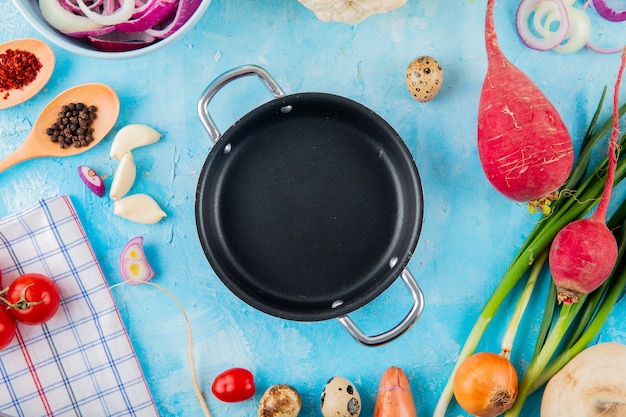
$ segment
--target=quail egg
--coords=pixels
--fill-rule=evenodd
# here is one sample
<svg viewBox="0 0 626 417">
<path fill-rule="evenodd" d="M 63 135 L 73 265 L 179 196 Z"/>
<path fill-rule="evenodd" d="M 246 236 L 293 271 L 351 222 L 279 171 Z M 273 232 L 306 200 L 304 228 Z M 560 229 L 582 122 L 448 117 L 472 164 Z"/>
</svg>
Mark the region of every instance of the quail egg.
<svg viewBox="0 0 626 417">
<path fill-rule="evenodd" d="M 358 392 L 354 385 L 346 378 L 339 376 L 335 376 L 326 383 L 322 392 L 320 403 L 321 410 L 324 417 L 355 417 L 359 416 L 361 409 L 361 400 Z"/>
<path fill-rule="evenodd" d="M 426 102 L 432 100 L 439 92 L 443 82 L 444 73 L 442 68 L 438 61 L 432 57 L 428 56 L 419 56 L 410 62 L 406 70 L 406 85 L 408 90 L 415 99 L 421 102 Z"/>
<path fill-rule="evenodd" d="M 296 389 L 286 384 L 278 384 L 272 386 L 265 391 L 260 400 L 258 407 L 258 417 L 297 417 L 302 406 L 302 400 L 300 395 Z"/>
</svg>

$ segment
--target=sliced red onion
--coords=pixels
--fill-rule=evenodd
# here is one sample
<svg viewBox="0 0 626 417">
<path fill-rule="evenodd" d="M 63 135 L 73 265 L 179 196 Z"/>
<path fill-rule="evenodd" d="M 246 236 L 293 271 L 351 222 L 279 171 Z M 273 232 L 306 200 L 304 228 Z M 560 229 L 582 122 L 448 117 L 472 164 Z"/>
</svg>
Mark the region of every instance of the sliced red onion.
<svg viewBox="0 0 626 417">
<path fill-rule="evenodd" d="M 563 43 L 555 47 L 554 51 L 561 53 L 573 53 L 585 47 L 591 35 L 592 25 L 588 16 L 580 9 L 569 7 L 568 9 L 569 25 L 568 32 Z"/>
<path fill-rule="evenodd" d="M 522 0 L 517 10 L 516 17 L 516 24 L 518 33 L 523 43 L 530 48 L 537 50 L 544 51 L 550 50 L 561 44 L 566 37 L 569 27 L 569 19 L 567 10 L 562 0 Z M 545 36 L 541 38 L 535 35 L 529 27 L 529 21 L 531 15 L 539 4 L 547 1 L 552 2 L 558 10 L 561 17 L 558 29 L 554 32 L 549 32 L 551 36 Z"/>
<path fill-rule="evenodd" d="M 92 45 L 101 51 L 112 52 L 120 52 L 133 50 L 142 48 L 155 42 L 156 38 L 146 34 L 145 32 L 127 33 L 115 31 L 101 36 L 88 36 L 87 38 Z"/>
<path fill-rule="evenodd" d="M 82 13 L 80 8 L 77 3 L 76 0 L 60 0 L 60 4 L 67 10 L 71 11 L 75 13 Z M 96 0 L 87 7 L 92 10 L 102 5 L 104 0 Z"/>
<path fill-rule="evenodd" d="M 89 8 L 84 2 L 84 0 L 77 0 L 80 8 L 84 15 L 95 22 L 104 25 L 114 25 L 126 21 L 131 17 L 134 10 L 134 0 L 123 0 L 119 8 L 111 13 L 109 13 L 113 10 L 112 1 L 105 2 L 105 10 L 110 9 L 107 15 L 97 13 L 89 9 Z"/>
<path fill-rule="evenodd" d="M 85 38 L 97 49 L 108 52 L 117 52 L 133 50 L 144 47 L 173 34 L 187 22 L 200 6 L 203 0 L 95 0 L 91 3 L 87 0 L 38 0 L 42 15 L 49 24 L 66 35 L 77 38 Z"/>
<path fill-rule="evenodd" d="M 94 170 L 87 166 L 83 165 L 78 167 L 78 173 L 80 178 L 87 187 L 95 194 L 100 197 L 104 196 L 105 188 L 104 183 L 101 178 Z"/>
<path fill-rule="evenodd" d="M 142 15 L 138 17 L 116 25 L 117 29 L 123 32 L 134 32 L 145 31 L 163 22 L 177 6 L 177 0 L 156 0 L 151 2 L 150 8 L 146 9 Z"/>
<path fill-rule="evenodd" d="M 121 275 L 125 282 L 132 285 L 137 285 L 142 284 L 151 280 L 156 276 L 155 272 L 149 263 L 145 254 L 142 236 L 137 236 L 128 241 L 124 247 L 121 254 L 119 264 Z"/>
<path fill-rule="evenodd" d="M 601 17 L 610 21 L 615 22 L 620 22 L 626 20 L 626 10 L 617 11 L 608 6 L 605 0 L 593 0 L 593 4 L 596 10 Z"/>
<path fill-rule="evenodd" d="M 51 26 L 60 31 L 66 33 L 71 33 L 91 31 L 100 29 L 104 26 L 84 16 L 77 15 L 67 10 L 56 0 L 39 0 L 39 6 L 43 17 Z"/>
<path fill-rule="evenodd" d="M 202 0 L 179 0 L 178 6 L 176 10 L 176 13 L 172 21 L 163 28 L 153 28 L 146 30 L 146 33 L 160 39 L 168 37 L 175 32 L 187 22 L 201 4 Z"/>
<path fill-rule="evenodd" d="M 134 19 L 139 17 L 144 14 L 147 9 L 151 7 L 151 6 L 156 0 L 136 0 L 135 3 L 135 10 L 132 16 L 131 15 L 131 19 Z"/>
<path fill-rule="evenodd" d="M 590 42 L 587 42 L 586 46 L 590 49 L 596 52 L 604 54 L 609 54 L 620 53 L 624 50 L 623 46 L 608 48 L 600 47 Z"/>
<path fill-rule="evenodd" d="M 86 30 L 74 32 L 66 32 L 62 31 L 65 35 L 76 38 L 83 38 L 91 36 L 100 36 L 105 35 L 112 32 L 116 30 L 115 26 L 105 26 L 99 29 L 91 30 Z"/>
</svg>

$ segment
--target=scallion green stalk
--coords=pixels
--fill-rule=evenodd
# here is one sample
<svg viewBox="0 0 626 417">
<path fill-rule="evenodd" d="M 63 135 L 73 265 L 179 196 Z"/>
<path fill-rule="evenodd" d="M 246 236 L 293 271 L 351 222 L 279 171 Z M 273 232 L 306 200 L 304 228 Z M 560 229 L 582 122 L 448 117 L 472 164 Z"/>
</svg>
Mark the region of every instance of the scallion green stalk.
<svg viewBox="0 0 626 417">
<path fill-rule="evenodd" d="M 478 344 L 503 302 L 539 256 L 547 249 L 558 232 L 567 224 L 583 217 L 593 208 L 600 198 L 605 185 L 601 178 L 606 176 L 607 159 L 606 158 L 585 178 L 593 146 L 610 130 L 612 123 L 611 119 L 594 131 L 597 120 L 602 104 L 601 100 L 591 122 L 583 143 L 578 160 L 568 180 L 563 188 L 562 198 L 554 203 L 550 214 L 545 215 L 530 233 L 484 306 L 469 334 L 463 346 L 434 411 L 433 417 L 444 417 L 453 395 L 453 386 L 454 374 L 463 361 L 473 354 Z M 527 396 L 552 356 L 546 358 L 548 350 L 541 354 L 542 349 L 537 349 L 537 356 L 541 358 L 534 361 L 539 365 L 533 373 L 533 383 L 525 383 L 524 388 Z M 557 320 L 558 328 L 572 323 L 572 309 L 562 308 L 560 313 L 561 323 Z M 615 184 L 619 183 L 626 175 L 626 162 L 619 161 L 615 176 Z M 548 335 L 543 346 L 555 351 L 559 345 L 554 346 L 556 337 Z M 626 112 L 626 103 L 618 109 L 620 117 Z M 626 139 L 622 138 L 619 146 L 623 149 Z M 574 309 L 577 314 L 582 304 Z M 602 95 L 602 100 L 606 91 Z"/>
</svg>

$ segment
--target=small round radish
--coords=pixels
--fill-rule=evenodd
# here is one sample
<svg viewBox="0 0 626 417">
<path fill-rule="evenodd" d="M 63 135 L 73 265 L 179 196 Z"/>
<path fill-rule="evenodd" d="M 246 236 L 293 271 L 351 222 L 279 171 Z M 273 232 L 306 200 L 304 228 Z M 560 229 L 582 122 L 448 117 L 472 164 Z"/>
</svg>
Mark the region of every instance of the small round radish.
<svg viewBox="0 0 626 417">
<path fill-rule="evenodd" d="M 613 270 L 617 257 L 618 247 L 614 236 L 603 222 L 598 220 L 594 217 L 574 221 L 563 228 L 556 236 L 551 246 L 549 256 L 549 264 L 553 279 L 557 287 L 557 295 L 559 302 L 572 303 L 578 301 L 581 295 L 590 293 L 599 287 L 603 283 Z"/>
<path fill-rule="evenodd" d="M 567 303 L 573 303 L 578 301 L 582 295 L 588 294 L 601 286 L 611 273 L 615 266 L 617 258 L 618 250 L 616 239 L 606 225 L 606 214 L 612 193 L 617 161 L 616 149 L 619 130 L 619 88 L 626 61 L 626 46 L 622 54 L 622 59 L 614 89 L 613 112 L 613 129 L 609 146 L 607 176 L 602 196 L 597 208 L 591 217 L 575 221 L 565 226 L 556 236 L 552 243 L 549 254 L 549 264 L 553 280 L 557 288 L 557 296 L 559 301 Z"/>
</svg>

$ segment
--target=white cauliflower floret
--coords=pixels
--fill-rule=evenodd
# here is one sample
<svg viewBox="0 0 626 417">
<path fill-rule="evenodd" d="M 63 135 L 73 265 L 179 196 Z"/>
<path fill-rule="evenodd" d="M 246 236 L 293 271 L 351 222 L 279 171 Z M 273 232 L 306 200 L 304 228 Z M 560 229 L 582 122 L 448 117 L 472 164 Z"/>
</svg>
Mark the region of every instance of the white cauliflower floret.
<svg viewBox="0 0 626 417">
<path fill-rule="evenodd" d="M 326 22 L 333 21 L 351 24 L 357 23 L 374 14 L 382 14 L 393 10 L 405 4 L 407 0 L 297 0 L 303 5 L 314 12 L 318 19 Z"/>
</svg>

